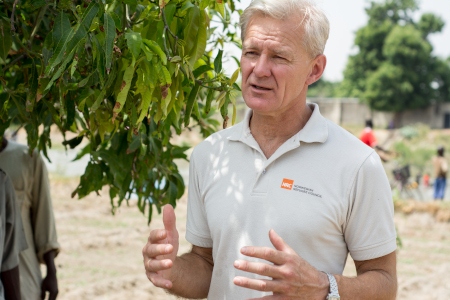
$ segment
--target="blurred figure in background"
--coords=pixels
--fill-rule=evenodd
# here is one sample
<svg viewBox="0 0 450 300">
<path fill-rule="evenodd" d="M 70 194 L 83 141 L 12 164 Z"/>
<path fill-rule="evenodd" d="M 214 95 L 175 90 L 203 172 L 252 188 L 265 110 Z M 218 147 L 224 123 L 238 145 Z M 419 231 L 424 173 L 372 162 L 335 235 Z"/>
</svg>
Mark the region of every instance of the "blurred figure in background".
<svg viewBox="0 0 450 300">
<path fill-rule="evenodd" d="M 6 139 L 4 136 L 0 144 L 0 168 L 6 172 L 12 181 L 19 206 L 21 210 L 21 215 L 28 248 L 20 253 L 19 260 L 22 299 L 31 300 L 44 299 L 55 300 L 58 293 L 58 286 L 54 259 L 59 252 L 60 247 L 57 241 L 57 237 L 47 171 L 45 164 L 39 152 L 35 151 L 30 156 L 28 147 Z M 47 266 L 46 275 L 43 281 L 40 266 L 41 262 Z M 49 294 L 47 299 L 46 292 Z"/>
<path fill-rule="evenodd" d="M 371 119 L 367 119 L 365 122 L 365 127 L 361 133 L 359 139 L 364 143 L 370 147 L 376 150 L 378 155 L 379 155 L 383 162 L 387 162 L 388 160 L 387 155 L 391 153 L 390 152 L 379 146 L 378 143 L 377 139 L 373 131 L 373 123 Z"/>
<path fill-rule="evenodd" d="M 444 156 L 444 146 L 439 146 L 437 150 L 437 155 L 433 159 L 434 174 L 435 178 L 434 183 L 434 200 L 443 200 L 446 188 L 446 177 L 448 169 L 448 164 Z"/>
<path fill-rule="evenodd" d="M 19 252 L 27 248 L 26 244 L 19 212 L 18 212 L 14 189 L 12 184 L 9 178 L 4 171 L 0 169 L 0 260 L 0 299 L 12 300 L 21 299 L 20 288 L 19 263 Z"/>
<path fill-rule="evenodd" d="M 371 119 L 369 119 L 365 121 L 365 127 L 363 130 L 360 135 L 360 140 L 370 147 L 375 148 L 377 145 L 377 140 L 373 131 L 373 123 Z"/>
</svg>

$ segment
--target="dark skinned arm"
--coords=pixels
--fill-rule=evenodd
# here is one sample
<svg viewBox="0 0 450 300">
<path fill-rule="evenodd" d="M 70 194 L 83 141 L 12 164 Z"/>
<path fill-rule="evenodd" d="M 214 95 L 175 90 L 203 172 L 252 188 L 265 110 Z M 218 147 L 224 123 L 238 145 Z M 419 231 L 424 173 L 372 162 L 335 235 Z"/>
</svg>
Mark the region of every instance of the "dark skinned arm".
<svg viewBox="0 0 450 300">
<path fill-rule="evenodd" d="M 55 256 L 56 257 L 56 250 L 50 250 L 44 254 L 43 258 L 47 268 L 47 272 L 46 276 L 43 281 L 41 287 L 41 299 L 45 299 L 47 291 L 48 293 L 48 300 L 55 300 L 57 296 L 58 292 L 58 285 L 56 273 L 56 267 L 54 261 Z"/>
</svg>

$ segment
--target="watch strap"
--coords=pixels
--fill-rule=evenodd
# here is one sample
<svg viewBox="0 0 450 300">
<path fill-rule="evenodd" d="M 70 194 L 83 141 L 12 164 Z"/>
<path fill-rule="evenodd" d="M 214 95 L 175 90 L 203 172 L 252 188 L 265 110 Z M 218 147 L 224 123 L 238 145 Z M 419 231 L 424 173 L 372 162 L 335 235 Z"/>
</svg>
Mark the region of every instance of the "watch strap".
<svg viewBox="0 0 450 300">
<path fill-rule="evenodd" d="M 340 299 L 340 296 L 338 290 L 338 286 L 335 277 L 331 274 L 324 272 L 327 276 L 330 284 L 329 293 L 327 297 L 327 299 L 331 299 L 336 300 Z"/>
</svg>

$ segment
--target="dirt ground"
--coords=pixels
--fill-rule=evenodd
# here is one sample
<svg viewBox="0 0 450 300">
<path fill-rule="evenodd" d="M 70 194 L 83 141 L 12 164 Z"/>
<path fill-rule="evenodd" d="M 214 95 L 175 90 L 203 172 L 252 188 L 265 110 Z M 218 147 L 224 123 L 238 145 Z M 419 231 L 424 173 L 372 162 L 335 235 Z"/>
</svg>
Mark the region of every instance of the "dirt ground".
<svg viewBox="0 0 450 300">
<path fill-rule="evenodd" d="M 153 287 L 144 274 L 141 251 L 152 228 L 161 228 L 162 222 L 159 215 L 155 215 L 152 224 L 148 228 L 146 220 L 133 203 L 122 205 L 115 215 L 111 214 L 108 194 L 105 190 L 101 196 L 91 195 L 81 200 L 73 199 L 69 196 L 78 183 L 76 178 L 63 178 L 51 176 L 54 206 L 57 224 L 58 235 L 62 250 L 56 261 L 58 270 L 60 295 L 58 299 L 91 299 L 95 300 L 136 299 L 166 300 L 177 299 Z M 398 276 L 399 286 L 398 299 L 448 299 L 450 295 L 450 281 L 447 276 L 450 272 L 450 222 L 437 222 L 430 213 L 413 213 L 408 215 L 396 213 L 395 220 L 397 228 L 402 240 L 403 246 L 398 252 Z M 183 198 L 176 208 L 178 228 L 180 232 L 182 252 L 189 250 L 189 246 L 184 239 L 186 202 Z M 350 259 L 344 273 L 353 276 L 355 272 Z"/>
</svg>

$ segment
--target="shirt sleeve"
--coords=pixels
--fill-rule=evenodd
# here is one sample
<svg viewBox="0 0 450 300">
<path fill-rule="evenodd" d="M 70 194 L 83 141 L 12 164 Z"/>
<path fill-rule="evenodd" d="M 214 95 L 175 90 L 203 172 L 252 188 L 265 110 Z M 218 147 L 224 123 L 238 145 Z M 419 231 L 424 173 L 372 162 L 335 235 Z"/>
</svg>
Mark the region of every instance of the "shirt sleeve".
<svg viewBox="0 0 450 300">
<path fill-rule="evenodd" d="M 50 250 L 55 250 L 57 255 L 60 250 L 60 246 L 57 240 L 57 235 L 53 209 L 50 193 L 50 187 L 47 170 L 43 159 L 36 150 L 33 154 L 34 174 L 32 195 L 31 216 L 31 220 L 34 233 L 34 241 L 36 249 L 36 253 L 39 261 L 44 264 L 43 255 Z"/>
<path fill-rule="evenodd" d="M 350 195 L 351 209 L 348 215 L 344 230 L 344 234 L 350 254 L 354 260 L 361 261 L 377 258 L 388 254 L 396 250 L 396 232 L 394 222 L 394 212 L 392 196 L 390 186 L 379 156 L 373 152 L 364 162 L 358 172 L 350 191 Z"/>
<path fill-rule="evenodd" d="M 189 171 L 188 199 L 187 212 L 186 239 L 192 244 L 200 247 L 211 248 L 213 244 L 208 224 L 202 193 L 201 193 L 199 176 L 204 173 L 198 171 L 195 157 L 197 152 L 194 150 L 191 156 Z"/>
</svg>

